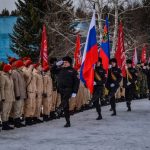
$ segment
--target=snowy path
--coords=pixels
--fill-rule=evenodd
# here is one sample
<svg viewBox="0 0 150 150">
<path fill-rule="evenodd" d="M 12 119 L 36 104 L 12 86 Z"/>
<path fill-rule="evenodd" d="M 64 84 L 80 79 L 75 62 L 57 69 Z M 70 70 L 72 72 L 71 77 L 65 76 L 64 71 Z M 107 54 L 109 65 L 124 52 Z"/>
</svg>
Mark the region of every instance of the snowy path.
<svg viewBox="0 0 150 150">
<path fill-rule="evenodd" d="M 13 130 L 14 131 L 4 132 L 4 131 L 0 133 L 0 150 L 150 150 L 150 101 L 146 100 L 141 100 L 139 101 L 133 101 L 132 107 L 133 111 L 131 112 L 126 112 L 126 108 L 124 103 L 117 104 L 117 110 L 118 114 L 115 118 L 110 116 L 109 108 L 110 106 L 103 107 L 102 110 L 103 118 L 105 119 L 99 121 L 95 120 L 97 116 L 94 109 L 87 111 L 75 115 L 71 117 L 72 127 L 67 129 L 63 128 L 64 122 L 64 118 L 56 120 L 42 124 L 35 125 L 31 127 L 22 128 Z"/>
</svg>

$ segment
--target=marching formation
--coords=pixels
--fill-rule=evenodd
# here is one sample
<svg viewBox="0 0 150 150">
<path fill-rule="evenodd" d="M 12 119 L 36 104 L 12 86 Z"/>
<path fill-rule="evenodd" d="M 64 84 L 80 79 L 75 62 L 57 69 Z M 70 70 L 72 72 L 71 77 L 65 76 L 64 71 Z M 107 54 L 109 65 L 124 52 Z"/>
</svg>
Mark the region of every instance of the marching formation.
<svg viewBox="0 0 150 150">
<path fill-rule="evenodd" d="M 150 64 L 138 64 L 134 69 L 132 66 L 132 61 L 127 59 L 126 64 L 126 76 L 122 78 L 122 74 L 117 64 L 117 60 L 114 58 L 110 59 L 110 66 L 108 71 L 103 68 L 103 60 L 99 57 L 98 61 L 95 65 L 94 74 L 94 91 L 91 95 L 86 86 L 79 79 L 79 73 L 72 66 L 73 62 L 71 57 L 67 56 L 60 61 L 55 58 L 51 58 L 48 65 L 42 69 L 41 64 L 33 64 L 31 58 L 23 58 L 19 60 L 12 58 L 10 60 L 10 64 L 2 64 L 0 74 L 0 113 L 2 124 L 2 130 L 9 130 L 13 129 L 32 125 L 46 121 L 48 121 L 62 117 L 65 117 L 66 123 L 64 127 L 71 127 L 70 119 L 70 115 L 76 112 L 79 112 L 94 106 L 98 114 L 97 120 L 102 120 L 101 107 L 102 104 L 110 103 L 112 112 L 113 110 L 112 116 L 117 116 L 116 107 L 116 102 L 121 99 L 126 101 L 127 111 L 131 111 L 131 101 L 135 98 L 144 98 L 148 96 L 150 100 L 150 94 L 148 95 L 149 90 L 150 92 Z"/>
</svg>

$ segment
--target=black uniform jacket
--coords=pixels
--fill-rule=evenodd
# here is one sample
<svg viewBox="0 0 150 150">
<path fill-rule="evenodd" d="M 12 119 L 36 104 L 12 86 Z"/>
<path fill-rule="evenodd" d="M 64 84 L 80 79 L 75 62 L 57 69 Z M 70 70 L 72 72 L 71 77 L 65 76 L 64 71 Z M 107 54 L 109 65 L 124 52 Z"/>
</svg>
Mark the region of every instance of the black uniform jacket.
<svg viewBox="0 0 150 150">
<path fill-rule="evenodd" d="M 109 88 L 107 89 L 112 88 L 110 86 L 112 83 L 116 85 L 114 86 L 119 86 L 119 82 L 120 83 L 122 79 L 121 70 L 117 67 L 113 67 L 109 69 L 108 72 L 108 76 L 106 84 L 106 88 Z"/>
<path fill-rule="evenodd" d="M 105 84 L 106 80 L 106 72 L 103 68 L 102 66 L 98 66 L 100 67 L 95 67 L 94 76 L 94 81 L 96 82 L 96 86 L 103 86 Z"/>
<path fill-rule="evenodd" d="M 61 67 L 63 68 L 57 68 L 56 65 L 53 69 L 53 73 L 56 73 L 57 75 L 57 83 L 58 91 L 61 91 L 65 89 L 68 89 L 72 91 L 72 93 L 76 93 L 78 92 L 79 84 L 79 80 L 77 76 L 78 75 L 77 71 L 74 70 L 71 66 L 66 68 L 64 67 L 65 68 Z"/>
</svg>

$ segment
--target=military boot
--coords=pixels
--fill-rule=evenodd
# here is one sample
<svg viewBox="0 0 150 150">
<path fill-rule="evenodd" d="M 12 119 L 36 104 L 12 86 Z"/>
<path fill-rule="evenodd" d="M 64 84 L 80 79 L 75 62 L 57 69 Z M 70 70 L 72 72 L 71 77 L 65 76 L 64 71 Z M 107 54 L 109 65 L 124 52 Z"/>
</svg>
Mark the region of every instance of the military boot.
<svg viewBox="0 0 150 150">
<path fill-rule="evenodd" d="M 2 130 L 13 130 L 14 128 L 9 126 L 9 125 L 8 121 L 4 122 L 2 124 Z"/>
<path fill-rule="evenodd" d="M 32 118 L 30 117 L 26 117 L 25 120 L 25 125 L 31 126 L 32 124 L 33 126 Z"/>
<path fill-rule="evenodd" d="M 116 110 L 114 109 L 112 114 L 110 115 L 112 116 L 116 116 Z"/>
<path fill-rule="evenodd" d="M 21 122 L 20 118 L 16 118 L 15 120 L 14 118 L 14 127 L 18 128 L 25 127 L 25 125 L 21 123 Z"/>
<path fill-rule="evenodd" d="M 50 119 L 48 115 L 43 115 L 43 121 L 47 121 L 46 122 L 51 120 L 51 117 Z"/>
<path fill-rule="evenodd" d="M 34 122 L 38 123 L 42 123 L 43 121 L 36 117 L 33 118 Z"/>
<path fill-rule="evenodd" d="M 97 120 L 102 120 L 102 115 L 100 113 L 96 119 Z"/>
<path fill-rule="evenodd" d="M 66 128 L 71 127 L 70 121 L 68 122 L 63 126 Z"/>
</svg>

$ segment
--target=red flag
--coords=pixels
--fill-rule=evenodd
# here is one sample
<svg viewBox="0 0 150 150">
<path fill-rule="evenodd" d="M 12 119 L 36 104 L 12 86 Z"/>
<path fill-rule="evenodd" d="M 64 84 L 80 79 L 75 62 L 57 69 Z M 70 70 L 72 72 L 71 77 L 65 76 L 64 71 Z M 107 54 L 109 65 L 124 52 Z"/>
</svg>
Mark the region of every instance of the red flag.
<svg viewBox="0 0 150 150">
<path fill-rule="evenodd" d="M 133 56 L 132 61 L 132 66 L 135 67 L 136 66 L 138 62 L 137 53 L 137 49 L 135 47 Z"/>
<path fill-rule="evenodd" d="M 41 50 L 40 54 L 41 58 L 42 68 L 43 68 L 48 65 L 48 53 L 47 40 L 46 30 L 46 26 L 44 25 L 43 25 L 42 37 L 41 46 Z"/>
<path fill-rule="evenodd" d="M 80 36 L 78 33 L 76 41 L 76 47 L 74 55 L 75 64 L 74 65 L 74 69 L 78 71 L 80 69 L 81 65 L 81 61 L 80 48 Z"/>
<path fill-rule="evenodd" d="M 146 63 L 146 47 L 145 44 L 143 48 L 142 48 L 141 61 L 142 63 Z"/>
<path fill-rule="evenodd" d="M 118 68 L 119 66 L 122 72 L 123 77 L 127 76 L 126 75 L 126 66 L 125 68 L 126 60 L 125 51 L 124 42 L 124 38 L 123 25 L 121 21 L 120 22 L 120 23 L 118 31 L 118 38 L 117 49 L 115 55 L 116 60 L 117 58 Z"/>
</svg>

